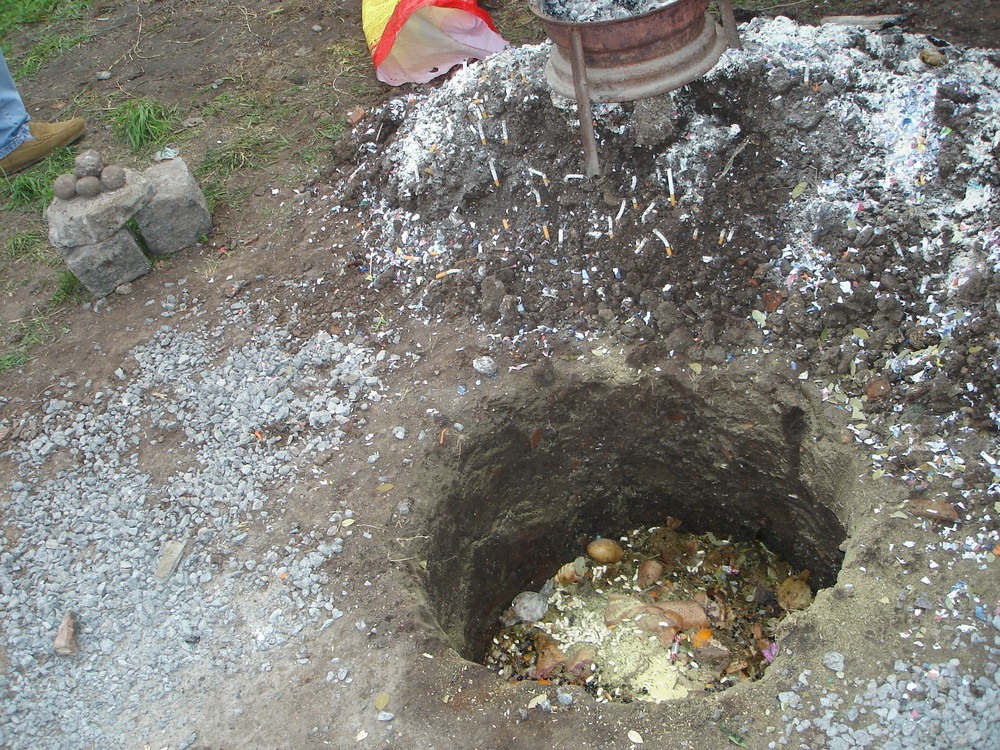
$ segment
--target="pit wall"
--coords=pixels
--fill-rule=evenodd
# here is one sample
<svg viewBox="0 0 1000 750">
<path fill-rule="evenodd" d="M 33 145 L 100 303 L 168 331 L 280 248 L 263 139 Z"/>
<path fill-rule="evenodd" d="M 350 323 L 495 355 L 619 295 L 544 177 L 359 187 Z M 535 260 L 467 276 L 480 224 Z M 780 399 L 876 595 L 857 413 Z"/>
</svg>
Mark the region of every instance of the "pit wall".
<svg viewBox="0 0 1000 750">
<path fill-rule="evenodd" d="M 741 539 L 757 537 L 795 566 L 812 570 L 811 584 L 817 589 L 833 585 L 843 558 L 842 546 L 861 502 L 856 461 L 826 409 L 781 363 L 758 360 L 699 374 L 669 363 L 638 373 L 610 355 L 590 365 L 556 362 L 554 382 L 492 399 L 462 420 L 467 426 L 461 453 L 444 454 L 424 484 L 429 495 L 426 591 L 430 604 L 454 648 L 465 658 L 478 661 L 502 611 L 520 591 L 539 588 L 561 564 L 574 559 L 594 536 L 617 536 L 633 528 L 663 525 L 668 514 L 683 520 L 682 531 L 709 532 Z"/>
</svg>

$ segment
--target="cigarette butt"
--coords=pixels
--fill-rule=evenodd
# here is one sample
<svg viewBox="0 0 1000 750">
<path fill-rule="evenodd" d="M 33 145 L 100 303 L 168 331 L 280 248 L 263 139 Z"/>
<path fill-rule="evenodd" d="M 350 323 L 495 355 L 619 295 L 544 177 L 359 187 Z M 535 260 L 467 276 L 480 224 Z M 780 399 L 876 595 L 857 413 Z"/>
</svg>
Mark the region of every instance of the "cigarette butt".
<svg viewBox="0 0 1000 750">
<path fill-rule="evenodd" d="M 720 245 L 724 244 L 725 240 L 725 230 L 721 230 L 719 236 L 718 244 Z"/>
<path fill-rule="evenodd" d="M 547 225 L 543 225 L 542 228 L 543 233 L 545 240 L 549 240 L 550 238 L 550 234 L 549 229 Z"/>
<path fill-rule="evenodd" d="M 498 178 L 494 178 L 493 182 L 496 187 L 500 187 L 501 184 Z"/>
<path fill-rule="evenodd" d="M 502 220 L 502 225 L 505 230 L 509 230 L 510 227 L 508 219 L 504 218 Z"/>
<path fill-rule="evenodd" d="M 440 272 L 435 275 L 435 279 L 440 279 L 445 277 L 449 274 L 445 271 L 441 272 Z"/>
<path fill-rule="evenodd" d="M 668 243 L 665 248 L 665 253 L 668 258 L 672 257 L 672 249 L 671 247 Z"/>
<path fill-rule="evenodd" d="M 672 207 L 676 207 L 677 203 L 675 194 L 671 193 L 669 197 L 670 198 L 670 202 Z"/>
</svg>

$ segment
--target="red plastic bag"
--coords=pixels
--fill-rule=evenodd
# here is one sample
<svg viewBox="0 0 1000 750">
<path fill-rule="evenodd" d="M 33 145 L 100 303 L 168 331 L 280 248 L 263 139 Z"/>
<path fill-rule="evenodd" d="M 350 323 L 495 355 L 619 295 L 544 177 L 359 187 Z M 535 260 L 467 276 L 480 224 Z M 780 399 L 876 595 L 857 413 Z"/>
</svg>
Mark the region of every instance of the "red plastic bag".
<svg viewBox="0 0 1000 750">
<path fill-rule="evenodd" d="M 507 43 L 499 34 L 488 14 L 472 0 L 362 0 L 362 24 L 379 80 L 395 85 L 411 82 L 424 83 L 469 59 L 481 59 L 506 47 Z"/>
</svg>

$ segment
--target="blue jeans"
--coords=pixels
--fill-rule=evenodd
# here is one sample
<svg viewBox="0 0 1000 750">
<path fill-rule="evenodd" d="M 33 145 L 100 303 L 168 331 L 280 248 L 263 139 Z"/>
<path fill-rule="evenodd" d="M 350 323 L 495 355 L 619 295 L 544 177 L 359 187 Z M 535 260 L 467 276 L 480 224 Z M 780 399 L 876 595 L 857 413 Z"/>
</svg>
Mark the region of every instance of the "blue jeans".
<svg viewBox="0 0 1000 750">
<path fill-rule="evenodd" d="M 31 139 L 28 122 L 29 116 L 18 93 L 5 61 L 0 52 L 0 158 L 5 157 L 26 141 Z"/>
</svg>

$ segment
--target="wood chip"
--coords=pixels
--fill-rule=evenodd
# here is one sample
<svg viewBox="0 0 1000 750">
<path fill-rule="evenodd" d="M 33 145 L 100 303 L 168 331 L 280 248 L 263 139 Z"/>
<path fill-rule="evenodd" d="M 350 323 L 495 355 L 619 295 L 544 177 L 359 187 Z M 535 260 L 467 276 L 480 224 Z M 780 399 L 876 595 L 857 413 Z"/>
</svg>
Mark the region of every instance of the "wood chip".
<svg viewBox="0 0 1000 750">
<path fill-rule="evenodd" d="M 925 499 L 911 499 L 908 504 L 908 510 L 915 515 L 923 517 L 950 523 L 958 520 L 959 516 L 954 506 L 949 503 L 929 500 Z"/>
<path fill-rule="evenodd" d="M 55 653 L 63 656 L 76 654 L 78 651 L 78 647 L 76 639 L 76 614 L 71 611 L 67 611 L 64 615 L 54 640 L 53 647 Z"/>
</svg>

